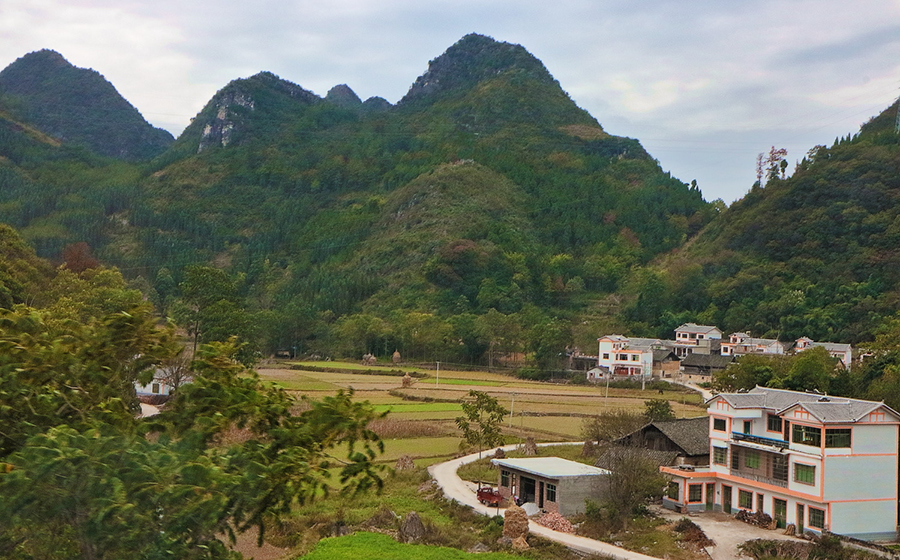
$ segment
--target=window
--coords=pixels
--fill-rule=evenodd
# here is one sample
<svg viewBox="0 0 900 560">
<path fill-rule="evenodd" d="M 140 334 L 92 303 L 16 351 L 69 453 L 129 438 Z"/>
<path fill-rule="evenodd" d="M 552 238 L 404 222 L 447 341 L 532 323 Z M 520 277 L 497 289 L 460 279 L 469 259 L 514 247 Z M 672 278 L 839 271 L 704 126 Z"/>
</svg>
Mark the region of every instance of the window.
<svg viewBox="0 0 900 560">
<path fill-rule="evenodd" d="M 817 447 L 821 446 L 821 429 L 819 428 L 795 424 L 793 424 L 792 442 Z"/>
<path fill-rule="evenodd" d="M 751 421 L 744 421 L 743 424 L 743 433 L 748 434 L 752 433 L 751 432 Z"/>
<path fill-rule="evenodd" d="M 153 383 L 152 386 L 152 393 L 157 394 L 161 393 L 160 392 L 160 384 L 158 383 Z"/>
<path fill-rule="evenodd" d="M 727 424 L 725 418 L 713 418 L 713 430 L 725 432 Z"/>
<path fill-rule="evenodd" d="M 825 448 L 847 448 L 851 447 L 851 429 L 847 428 L 837 428 L 833 429 L 825 429 Z"/>
<path fill-rule="evenodd" d="M 745 450 L 744 457 L 745 461 L 744 463 L 747 468 L 758 469 L 760 465 L 760 456 L 758 451 L 754 450 Z"/>
<path fill-rule="evenodd" d="M 796 463 L 794 466 L 794 481 L 805 484 L 814 485 L 815 483 L 815 466 Z"/>
<path fill-rule="evenodd" d="M 680 483 L 672 481 L 667 485 L 666 495 L 669 499 L 677 501 L 679 498 L 679 493 L 680 489 L 679 484 Z"/>
<path fill-rule="evenodd" d="M 609 359 L 610 354 L 608 353 L 603 353 L 602 355 L 602 359 L 607 360 Z"/>
<path fill-rule="evenodd" d="M 769 414 L 767 418 L 767 430 L 774 432 L 782 432 L 782 418 L 776 415 Z"/>
<path fill-rule="evenodd" d="M 628 355 L 626 354 L 620 354 L 617 356 L 617 360 L 623 361 L 627 361 L 628 359 Z"/>
<path fill-rule="evenodd" d="M 556 502 L 556 484 L 546 484 L 546 500 L 550 502 Z"/>
<path fill-rule="evenodd" d="M 825 523 L 825 511 L 817 508 L 809 507 L 808 510 L 808 523 L 810 527 L 820 529 L 824 529 Z"/>
<path fill-rule="evenodd" d="M 688 484 L 688 502 L 693 503 L 702 502 L 702 484 Z"/>
<path fill-rule="evenodd" d="M 737 470 L 740 469 L 741 464 L 740 459 L 741 452 L 740 448 L 732 446 L 731 451 L 731 469 Z"/>
<path fill-rule="evenodd" d="M 749 491 L 743 490 L 739 490 L 738 499 L 738 504 L 740 508 L 747 509 L 752 509 L 753 503 L 753 493 Z"/>
<path fill-rule="evenodd" d="M 500 485 L 504 487 L 509 487 L 509 471 L 505 470 L 501 470 L 501 474 Z"/>
<path fill-rule="evenodd" d="M 719 465 L 727 465 L 727 448 L 713 447 L 713 463 Z"/>
<path fill-rule="evenodd" d="M 640 357 L 639 355 L 635 354 L 636 355 L 632 355 L 631 358 L 632 361 L 639 361 Z"/>
</svg>

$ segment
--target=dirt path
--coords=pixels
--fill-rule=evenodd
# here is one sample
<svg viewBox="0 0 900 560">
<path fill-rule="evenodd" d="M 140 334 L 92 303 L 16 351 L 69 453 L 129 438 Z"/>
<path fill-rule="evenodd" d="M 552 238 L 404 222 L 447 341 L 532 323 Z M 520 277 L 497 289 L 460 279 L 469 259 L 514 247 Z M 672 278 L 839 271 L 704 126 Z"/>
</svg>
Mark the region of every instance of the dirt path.
<svg viewBox="0 0 900 560">
<path fill-rule="evenodd" d="M 661 517 L 675 521 L 687 517 L 702 529 L 709 538 L 716 544 L 705 549 L 712 560 L 746 560 L 747 556 L 742 556 L 739 551 L 739 545 L 749 540 L 757 539 L 780 540 L 797 540 L 796 538 L 784 535 L 779 530 L 769 530 L 747 524 L 736 520 L 730 515 L 723 513 L 704 513 L 685 515 L 658 507 L 654 507 L 653 512 Z"/>
</svg>

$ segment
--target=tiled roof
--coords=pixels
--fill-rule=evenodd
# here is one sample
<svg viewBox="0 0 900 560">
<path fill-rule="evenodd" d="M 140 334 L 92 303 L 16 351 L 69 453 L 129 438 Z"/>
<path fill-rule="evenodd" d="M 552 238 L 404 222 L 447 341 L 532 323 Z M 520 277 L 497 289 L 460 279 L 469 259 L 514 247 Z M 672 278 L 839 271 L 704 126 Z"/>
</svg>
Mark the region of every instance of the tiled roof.
<svg viewBox="0 0 900 560">
<path fill-rule="evenodd" d="M 662 451 L 646 449 L 641 449 L 640 454 L 659 466 L 670 466 L 675 465 L 679 453 L 675 451 Z M 614 447 L 602 453 L 595 462 L 596 466 L 603 469 L 612 470 L 616 468 L 621 453 L 620 448 Z M 634 447 L 628 447 L 627 450 L 634 450 Z"/>
<path fill-rule="evenodd" d="M 700 325 L 693 323 L 686 323 L 675 329 L 676 332 L 699 333 L 705 334 L 710 332 L 714 330 L 718 330 L 716 326 Z"/>
<path fill-rule="evenodd" d="M 726 400 L 732 407 L 740 409 L 755 408 L 761 408 L 771 410 L 779 414 L 795 406 L 800 405 L 823 423 L 850 423 L 858 421 L 871 411 L 883 407 L 899 418 L 898 414 L 881 402 L 870 401 L 823 395 L 816 393 L 807 393 L 762 387 L 757 386 L 751 391 L 744 393 L 726 393 L 715 396 L 713 399 L 720 397 Z"/>
<path fill-rule="evenodd" d="M 689 455 L 703 455 L 709 453 L 709 416 L 701 416 L 701 417 L 664 421 L 653 422 L 652 424 L 681 448 Z"/>
<path fill-rule="evenodd" d="M 691 353 L 684 357 L 681 362 L 683 366 L 694 367 L 700 366 L 705 367 L 719 368 L 724 369 L 735 359 L 731 356 L 726 356 L 711 354 L 707 354 Z"/>
</svg>

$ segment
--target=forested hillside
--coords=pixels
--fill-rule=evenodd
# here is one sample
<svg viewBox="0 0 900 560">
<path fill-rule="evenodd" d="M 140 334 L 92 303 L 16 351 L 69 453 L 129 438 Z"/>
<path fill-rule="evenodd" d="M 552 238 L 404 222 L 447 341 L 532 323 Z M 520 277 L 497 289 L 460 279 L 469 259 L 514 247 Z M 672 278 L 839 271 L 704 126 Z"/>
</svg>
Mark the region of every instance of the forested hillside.
<svg viewBox="0 0 900 560">
<path fill-rule="evenodd" d="M 172 135 L 147 123 L 136 109 L 121 96 L 111 84 L 95 71 L 74 67 L 57 52 L 45 49 L 25 55 L 0 72 L 0 111 L 26 122 L 50 136 L 64 142 L 83 145 L 100 155 L 128 160 L 146 159 L 161 153 L 173 140 Z"/>
<path fill-rule="evenodd" d="M 647 331 L 663 333 L 689 319 L 717 325 L 727 333 L 745 329 L 756 335 L 791 340 L 807 335 L 813 339 L 856 343 L 873 340 L 879 326 L 900 308 L 900 143 L 900 136 L 895 131 L 896 103 L 862 127 L 858 134 L 837 139 L 832 147 L 816 146 L 800 163 L 792 177 L 783 178 L 774 171 L 762 187 L 756 184 L 744 198 L 730 206 L 695 240 L 647 271 L 631 290 L 640 297 L 627 313 Z"/>
<path fill-rule="evenodd" d="M 571 339 L 569 325 L 617 288 L 632 268 L 682 244 L 716 214 L 698 190 L 666 174 L 636 140 L 608 135 L 593 117 L 575 105 L 543 65 L 522 47 L 470 34 L 433 61 L 396 106 L 376 97 L 363 102 L 346 86 L 335 87 L 325 99 L 268 72 L 233 81 L 220 90 L 165 153 L 141 165 L 106 160 L 46 134 L 23 111 L 7 117 L 3 172 L 0 184 L 0 221 L 11 223 L 46 257 L 58 259 L 65 246 L 84 240 L 103 263 L 115 264 L 140 283 L 163 311 L 198 326 L 197 305 L 185 301 L 185 267 L 212 266 L 224 271 L 229 288 L 207 333 L 235 330 L 267 353 L 279 350 L 385 354 L 399 347 L 418 359 L 482 361 L 488 348 L 551 357 Z M 229 328 L 224 316 L 253 319 Z"/>
</svg>

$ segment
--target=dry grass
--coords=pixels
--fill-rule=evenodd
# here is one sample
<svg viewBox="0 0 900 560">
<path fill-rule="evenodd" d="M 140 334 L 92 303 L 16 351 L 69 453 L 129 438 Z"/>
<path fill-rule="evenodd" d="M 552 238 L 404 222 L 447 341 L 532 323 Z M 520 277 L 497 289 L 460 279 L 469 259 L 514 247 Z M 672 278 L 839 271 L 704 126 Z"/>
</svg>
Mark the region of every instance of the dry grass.
<svg viewBox="0 0 900 560">
<path fill-rule="evenodd" d="M 369 424 L 369 428 L 371 429 L 383 439 L 398 439 L 428 437 L 439 437 L 451 434 L 447 426 L 435 422 L 403 420 L 397 418 L 387 417 L 387 418 L 376 420 Z"/>
</svg>

